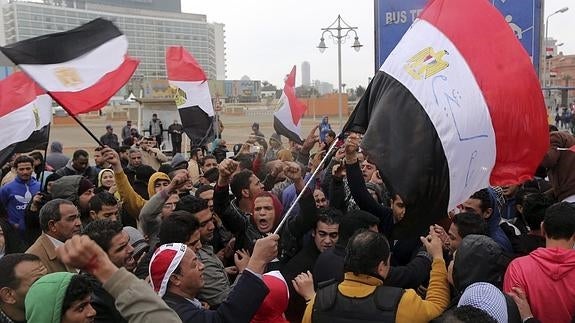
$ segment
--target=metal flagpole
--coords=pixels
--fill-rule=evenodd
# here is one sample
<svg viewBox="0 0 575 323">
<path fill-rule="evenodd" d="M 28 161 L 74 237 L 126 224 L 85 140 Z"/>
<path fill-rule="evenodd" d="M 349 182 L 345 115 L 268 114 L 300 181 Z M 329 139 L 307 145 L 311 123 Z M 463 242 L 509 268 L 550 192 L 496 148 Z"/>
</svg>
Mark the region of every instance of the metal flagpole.
<svg viewBox="0 0 575 323">
<path fill-rule="evenodd" d="M 307 182 L 302 190 L 298 195 L 293 203 L 287 211 L 279 224 L 273 234 L 278 234 L 280 230 L 292 211 L 295 207 L 310 184 L 315 178 L 315 177 L 327 159 L 332 159 L 331 153 L 335 148 L 338 141 L 338 135 L 328 150 L 326 154 L 317 167 Z"/>
<path fill-rule="evenodd" d="M 51 112 L 50 117 L 51 115 L 51 120 L 47 127 L 48 135 L 47 141 L 46 144 L 46 148 L 44 149 L 44 153 L 42 165 L 42 172 L 39 179 L 38 180 L 41 184 L 45 176 L 46 167 L 47 161 L 46 162 L 47 156 L 48 147 L 50 144 L 50 137 L 51 125 L 53 121 L 53 116 Z M 44 191 L 42 190 L 45 188 L 41 187 L 40 191 Z"/>
</svg>

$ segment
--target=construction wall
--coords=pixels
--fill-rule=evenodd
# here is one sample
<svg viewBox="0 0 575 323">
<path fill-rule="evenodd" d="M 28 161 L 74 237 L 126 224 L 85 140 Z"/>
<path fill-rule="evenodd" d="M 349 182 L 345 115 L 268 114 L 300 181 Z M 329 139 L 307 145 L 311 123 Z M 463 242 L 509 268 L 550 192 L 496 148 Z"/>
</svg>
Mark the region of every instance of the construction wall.
<svg viewBox="0 0 575 323">
<path fill-rule="evenodd" d="M 305 117 L 314 117 L 312 116 L 320 117 L 325 115 L 330 116 L 339 116 L 338 105 L 338 96 L 335 92 L 334 94 L 329 94 L 316 98 L 305 99 L 305 98 L 299 99 L 302 101 L 308 106 Z M 348 116 L 348 98 L 346 94 L 342 94 L 342 112 L 343 116 Z"/>
</svg>

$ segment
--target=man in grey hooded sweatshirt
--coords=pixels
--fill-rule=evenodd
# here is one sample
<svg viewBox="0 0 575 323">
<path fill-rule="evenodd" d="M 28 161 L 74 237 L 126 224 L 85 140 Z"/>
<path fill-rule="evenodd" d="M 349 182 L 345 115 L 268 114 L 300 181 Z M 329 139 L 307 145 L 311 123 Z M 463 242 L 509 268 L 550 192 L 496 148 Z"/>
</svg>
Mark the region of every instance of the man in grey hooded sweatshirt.
<svg viewBox="0 0 575 323">
<path fill-rule="evenodd" d="M 57 141 L 53 141 L 50 147 L 50 153 L 47 154 L 46 159 L 46 163 L 51 166 L 55 169 L 58 169 L 66 166 L 69 161 L 69 157 L 68 157 L 63 154 L 63 147 L 61 143 Z"/>
</svg>

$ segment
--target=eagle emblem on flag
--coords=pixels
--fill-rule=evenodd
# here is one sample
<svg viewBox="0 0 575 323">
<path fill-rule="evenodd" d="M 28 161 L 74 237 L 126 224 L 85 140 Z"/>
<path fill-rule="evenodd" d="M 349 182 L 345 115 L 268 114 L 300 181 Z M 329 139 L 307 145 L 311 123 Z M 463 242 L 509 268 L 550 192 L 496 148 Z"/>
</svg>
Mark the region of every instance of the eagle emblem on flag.
<svg viewBox="0 0 575 323">
<path fill-rule="evenodd" d="M 35 129 L 39 129 L 41 124 L 40 122 L 40 120 L 41 122 L 38 108 L 35 103 L 32 110 L 34 117 L 35 125 Z"/>
<path fill-rule="evenodd" d="M 55 76 L 60 82 L 63 86 L 68 87 L 72 87 L 77 86 L 82 84 L 83 82 L 78 72 L 75 68 L 71 67 L 59 67 L 54 70 Z"/>
<path fill-rule="evenodd" d="M 426 79 L 438 73 L 448 67 L 449 63 L 444 60 L 444 56 L 450 54 L 445 50 L 440 50 L 436 52 L 432 47 L 427 47 L 420 51 L 408 60 L 404 68 L 407 73 L 413 78 L 417 80 Z"/>
<path fill-rule="evenodd" d="M 175 102 L 177 106 L 181 106 L 185 104 L 187 100 L 187 95 L 185 91 L 178 87 L 173 85 L 170 85 L 170 87 L 173 93 Z"/>
</svg>

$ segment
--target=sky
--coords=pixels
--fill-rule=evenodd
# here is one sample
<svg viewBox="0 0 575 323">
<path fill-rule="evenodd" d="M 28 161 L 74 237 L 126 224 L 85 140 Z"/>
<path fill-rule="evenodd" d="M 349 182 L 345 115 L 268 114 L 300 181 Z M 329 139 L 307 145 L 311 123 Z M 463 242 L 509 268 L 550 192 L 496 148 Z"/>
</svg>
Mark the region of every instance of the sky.
<svg viewBox="0 0 575 323">
<path fill-rule="evenodd" d="M 368 80 L 374 73 L 374 0 L 302 0 L 280 1 L 234 0 L 182 0 L 182 8 L 184 12 L 206 14 L 209 22 L 225 23 L 227 71 L 227 79 L 239 79 L 246 74 L 253 80 L 265 80 L 281 88 L 285 75 L 289 73 L 293 64 L 297 66 L 297 85 L 301 85 L 301 62 L 308 61 L 311 67 L 311 79 L 331 82 L 336 88 L 338 78 L 337 45 L 326 38 L 327 50 L 321 54 L 317 48 L 322 33 L 321 29 L 328 26 L 340 15 L 351 26 L 358 27 L 357 32 L 360 41 L 363 46 L 358 53 L 351 48 L 354 39 L 349 37 L 347 43 L 342 45 L 342 82 L 348 87 L 367 86 Z M 545 0 L 545 17 L 556 10 L 571 5 L 570 11 L 550 17 L 548 35 L 565 44 L 558 49 L 566 54 L 575 54 L 575 0 Z M 503 1 L 528 1 L 526 0 L 499 0 Z"/>
</svg>

